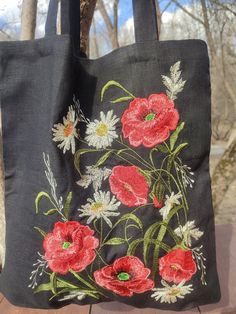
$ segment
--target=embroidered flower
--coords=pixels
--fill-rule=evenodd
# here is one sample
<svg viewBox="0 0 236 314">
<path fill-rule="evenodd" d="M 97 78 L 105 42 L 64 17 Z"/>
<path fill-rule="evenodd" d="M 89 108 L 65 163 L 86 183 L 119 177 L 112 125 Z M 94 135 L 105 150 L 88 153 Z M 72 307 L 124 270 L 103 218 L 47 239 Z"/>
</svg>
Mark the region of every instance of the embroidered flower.
<svg viewBox="0 0 236 314">
<path fill-rule="evenodd" d="M 135 166 L 116 166 L 112 169 L 112 173 L 109 178 L 110 188 L 113 194 L 115 194 L 118 199 L 125 205 L 130 207 L 143 205 L 147 203 L 148 191 L 149 188 L 145 176 L 140 173 L 139 169 Z"/>
<path fill-rule="evenodd" d="M 159 208 L 159 209 L 163 207 L 163 202 L 164 204 L 163 199 L 161 199 L 160 200 L 155 196 L 154 195 L 153 201 L 154 207 Z"/>
<path fill-rule="evenodd" d="M 160 209 L 160 213 L 163 217 L 163 220 L 166 220 L 170 211 L 173 207 L 175 205 L 180 205 L 179 199 L 182 198 L 182 194 L 179 192 L 176 194 L 175 195 L 173 191 L 170 196 L 166 195 L 165 206 Z"/>
<path fill-rule="evenodd" d="M 55 223 L 53 231 L 45 236 L 44 240 L 43 245 L 45 252 L 45 260 L 47 260 L 49 268 L 54 272 L 62 274 L 66 274 L 71 270 L 79 272 L 85 269 L 88 265 L 92 263 L 96 256 L 94 249 L 98 248 L 99 242 L 93 235 L 94 231 L 87 226 L 82 225 L 78 222 L 74 221 L 68 221 L 66 222 L 59 222 Z"/>
<path fill-rule="evenodd" d="M 184 226 L 180 226 L 173 231 L 181 238 L 183 238 L 187 246 L 191 246 L 191 238 L 193 238 L 196 240 L 198 240 L 204 233 L 197 228 L 196 229 L 195 222 L 196 221 L 188 221 Z"/>
<path fill-rule="evenodd" d="M 135 293 L 139 294 L 151 290 L 154 286 L 154 282 L 148 278 L 150 274 L 150 270 L 144 267 L 144 265 L 138 257 L 132 256 L 126 256 L 117 259 L 112 265 L 106 266 L 103 268 L 94 272 L 94 276 L 96 283 L 106 289 L 110 290 L 119 295 L 123 296 L 127 296 L 131 297 Z"/>
<path fill-rule="evenodd" d="M 76 129 L 78 122 L 75 111 L 74 111 L 72 106 L 70 106 L 67 115 L 67 117 L 63 117 L 63 123 L 59 123 L 54 125 L 52 129 L 53 133 L 53 141 L 62 143 L 58 144 L 58 148 L 63 149 L 63 154 L 67 153 L 65 152 L 71 149 L 73 155 L 75 152 L 75 138 L 78 138 L 78 133 Z"/>
<path fill-rule="evenodd" d="M 175 130 L 177 126 L 179 120 L 179 116 L 178 112 L 174 107 L 174 102 L 168 98 L 165 94 L 151 94 L 148 99 L 142 98 L 135 98 L 130 104 L 128 109 L 126 109 L 121 119 L 122 125 L 122 130 L 124 137 L 129 139 L 130 144 L 135 147 L 142 145 L 146 147 L 153 147 L 165 141 L 169 136 L 171 130 Z"/>
<path fill-rule="evenodd" d="M 88 124 L 87 127 L 85 140 L 87 141 L 89 146 L 92 146 L 98 149 L 106 148 L 110 146 L 115 138 L 119 137 L 118 136 L 115 131 L 115 126 L 116 124 L 119 120 L 116 115 L 113 115 L 113 110 L 109 110 L 105 116 L 104 112 L 100 112 L 100 121 L 96 119 Z"/>
<path fill-rule="evenodd" d="M 78 185 L 85 188 L 85 189 L 88 188 L 89 185 L 92 184 L 95 191 L 98 191 L 101 187 L 103 180 L 106 180 L 109 176 L 111 174 L 111 170 L 105 167 L 101 168 L 100 168 L 93 166 L 87 166 L 86 168 L 87 170 L 85 175 L 82 175 L 81 179 L 78 181 L 77 182 Z"/>
<path fill-rule="evenodd" d="M 108 217 L 115 217 L 120 215 L 120 214 L 117 210 L 121 202 L 117 202 L 116 198 L 114 196 L 111 198 L 110 192 L 105 192 L 99 191 L 94 193 L 94 196 L 93 194 L 94 199 L 87 199 L 88 203 L 86 205 L 82 205 L 82 209 L 79 209 L 80 212 L 83 212 L 78 216 L 83 217 L 89 217 L 87 221 L 87 224 L 91 223 L 91 221 L 97 218 L 98 219 L 103 218 L 107 224 L 111 227 L 112 227 L 112 223 Z"/>
<path fill-rule="evenodd" d="M 183 299 L 185 295 L 190 294 L 193 290 L 192 285 L 185 285 L 185 281 L 180 282 L 178 285 L 173 285 L 171 286 L 167 284 L 163 279 L 161 282 L 164 287 L 162 288 L 155 288 L 151 291 L 155 292 L 150 296 L 153 298 L 157 301 L 161 300 L 160 301 L 160 303 L 173 303 L 177 302 L 177 299 Z"/>
<path fill-rule="evenodd" d="M 196 264 L 193 258 L 193 255 L 191 250 L 184 250 L 180 248 L 178 248 L 171 251 L 167 254 L 159 259 L 159 272 L 161 277 L 165 280 L 169 282 L 173 282 L 177 284 L 183 282 L 181 281 L 186 281 L 190 280 L 197 270 Z"/>
<path fill-rule="evenodd" d="M 70 294 L 68 294 L 63 297 L 57 300 L 60 301 L 65 301 L 73 299 L 75 299 L 75 298 L 80 301 L 84 299 L 86 296 L 86 294 L 82 292 L 81 292 L 78 290 L 73 290 L 68 293 Z"/>
</svg>

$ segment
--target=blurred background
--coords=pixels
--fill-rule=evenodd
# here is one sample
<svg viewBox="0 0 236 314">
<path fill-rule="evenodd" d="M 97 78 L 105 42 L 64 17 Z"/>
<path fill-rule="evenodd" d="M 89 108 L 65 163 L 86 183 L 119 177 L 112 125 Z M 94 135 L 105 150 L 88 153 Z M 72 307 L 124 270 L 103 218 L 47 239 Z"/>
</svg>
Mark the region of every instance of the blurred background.
<svg viewBox="0 0 236 314">
<path fill-rule="evenodd" d="M 212 97 L 212 133 L 211 166 L 213 201 L 217 224 L 230 223 L 236 222 L 236 85 L 236 0 L 157 0 L 156 4 L 160 36 L 160 40 L 197 39 L 205 40 L 208 44 L 211 67 Z M 81 0 L 82 31 L 81 35 L 83 46 L 90 58 L 98 58 L 112 50 L 134 42 L 134 33 L 131 0 Z M 0 41 L 7 41 L 39 38 L 44 36 L 44 26 L 47 12 L 48 0 L 0 0 Z M 3 196 L 0 200 L 0 226 L 4 226 L 4 211 Z M 4 254 L 4 239 L 1 239 L 0 253 Z M 4 234 L 3 230 L 0 230 L 0 236 Z M 1 180 L 3 189 L 2 171 Z"/>
</svg>

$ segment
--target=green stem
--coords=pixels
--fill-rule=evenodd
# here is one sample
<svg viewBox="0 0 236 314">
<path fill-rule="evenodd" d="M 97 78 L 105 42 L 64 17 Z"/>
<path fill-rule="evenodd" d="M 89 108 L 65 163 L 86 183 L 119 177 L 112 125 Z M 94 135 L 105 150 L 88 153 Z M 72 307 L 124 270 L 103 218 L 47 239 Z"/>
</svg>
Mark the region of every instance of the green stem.
<svg viewBox="0 0 236 314">
<path fill-rule="evenodd" d="M 62 217 L 64 221 L 68 221 L 68 220 L 60 210 L 57 205 L 58 204 L 54 203 L 54 201 L 50 198 L 51 203 L 56 210 L 58 214 Z"/>
<path fill-rule="evenodd" d="M 88 287 L 93 290 L 95 289 L 95 290 L 97 289 L 88 282 L 80 275 L 74 271 L 70 270 L 70 273 L 74 275 L 78 280 Z"/>
<path fill-rule="evenodd" d="M 122 142 L 118 140 L 116 140 L 119 144 L 123 146 L 134 153 L 145 165 L 146 163 L 146 167 L 150 167 L 148 168 L 153 169 L 152 165 L 149 163 L 143 158 L 133 149 L 129 147 L 129 146 Z"/>
<path fill-rule="evenodd" d="M 104 245 L 104 244 L 107 240 L 111 233 L 117 226 L 121 221 L 118 221 L 118 223 L 117 221 L 109 231 L 103 240 L 103 243 L 100 245 L 99 250 L 100 252 L 100 250 Z M 140 205 L 140 206 L 136 208 L 132 211 L 130 212 L 133 214 L 138 210 L 143 207 L 150 206 L 148 205 L 153 205 L 153 203 L 148 203 L 144 205 Z"/>
<path fill-rule="evenodd" d="M 161 243 L 162 242 L 168 228 L 168 225 L 170 221 L 175 214 L 177 214 L 178 210 L 182 208 L 182 206 L 178 206 L 178 207 L 172 209 L 168 216 L 168 218 L 164 221 L 163 222 L 159 231 L 157 239 L 157 243 Z M 154 249 L 153 258 L 152 272 L 152 276 L 154 279 L 157 269 L 158 265 L 158 261 L 160 249 L 160 245 L 158 244 L 157 244 Z"/>
<path fill-rule="evenodd" d="M 101 221 L 100 224 L 100 243 L 102 243 L 103 233 L 103 218 L 101 218 L 100 221 Z"/>
<path fill-rule="evenodd" d="M 185 217 L 185 221 L 186 223 L 188 219 L 187 214 L 189 210 L 189 209 L 185 193 L 183 186 L 182 180 L 180 179 L 179 174 L 176 167 L 176 162 L 174 162 L 176 175 L 181 188 L 181 193 L 183 197 L 184 203 L 184 209 Z"/>
<path fill-rule="evenodd" d="M 93 222 L 93 226 L 95 230 L 99 235 L 100 233 L 100 232 L 97 227 L 96 224 L 97 220 L 96 218 Z"/>
</svg>

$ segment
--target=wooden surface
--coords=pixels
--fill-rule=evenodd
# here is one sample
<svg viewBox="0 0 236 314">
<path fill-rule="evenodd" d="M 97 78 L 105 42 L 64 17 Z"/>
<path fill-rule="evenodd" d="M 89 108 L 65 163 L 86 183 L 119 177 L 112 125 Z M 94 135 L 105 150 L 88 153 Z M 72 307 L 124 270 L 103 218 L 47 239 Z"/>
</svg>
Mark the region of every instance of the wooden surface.
<svg viewBox="0 0 236 314">
<path fill-rule="evenodd" d="M 216 228 L 217 259 L 218 271 L 220 280 L 222 296 L 221 301 L 217 304 L 206 306 L 201 306 L 200 309 L 201 313 L 212 314 L 236 314 L 236 225 L 221 225 Z M 102 304 L 92 306 L 90 312 L 90 306 L 83 306 L 71 305 L 59 310 L 34 310 L 16 307 L 12 305 L 0 294 L 0 314 L 77 314 L 75 313 L 84 314 L 116 314 L 120 313 L 125 314 L 173 314 L 177 312 L 163 311 L 151 309 L 141 310 L 117 302 L 101 303 Z M 184 314 L 199 313 L 199 309 L 194 309 L 192 310 L 183 312 Z"/>
</svg>

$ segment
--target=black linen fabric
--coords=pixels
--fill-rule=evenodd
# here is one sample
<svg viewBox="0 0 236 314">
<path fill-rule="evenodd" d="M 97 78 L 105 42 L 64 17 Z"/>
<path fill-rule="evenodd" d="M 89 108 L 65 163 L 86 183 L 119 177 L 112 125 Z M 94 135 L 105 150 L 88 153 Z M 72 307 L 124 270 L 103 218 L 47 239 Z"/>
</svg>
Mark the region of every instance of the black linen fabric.
<svg viewBox="0 0 236 314">
<path fill-rule="evenodd" d="M 201 305 L 218 302 L 220 298 L 220 291 L 216 267 L 215 246 L 215 231 L 211 195 L 211 185 L 209 171 L 209 160 L 211 129 L 211 97 L 208 54 L 206 44 L 200 40 L 160 41 L 153 35 L 145 41 L 140 40 L 145 36 L 140 30 L 136 43 L 116 50 L 96 60 L 80 57 L 76 50 L 73 31 L 71 34 L 58 35 L 48 34 L 46 38 L 25 42 L 0 42 L 0 94 L 2 117 L 5 179 L 6 233 L 6 261 L 0 277 L 0 290 L 9 301 L 18 306 L 47 309 L 62 307 L 70 303 L 87 304 L 116 300 L 140 308 L 155 308 L 169 310 L 186 310 Z M 207 284 L 203 285 L 200 279 L 201 271 L 194 275 L 186 285 L 192 285 L 192 291 L 176 301 L 171 303 L 156 301 L 151 295 L 151 289 L 125 297 L 110 290 L 107 296 L 105 287 L 98 299 L 87 295 L 81 300 L 77 298 L 61 300 L 57 297 L 52 298 L 52 291 L 42 291 L 36 294 L 29 286 L 29 278 L 39 253 L 44 254 L 43 240 L 34 227 L 40 226 L 46 233 L 50 233 L 60 218 L 56 215 L 48 216 L 35 212 L 35 199 L 39 192 L 48 189 L 48 182 L 45 176 L 45 166 L 43 162 L 43 153 L 48 154 L 57 184 L 57 193 L 65 198 L 71 191 L 73 196 L 70 206 L 69 221 L 77 221 L 86 226 L 86 218 L 81 218 L 77 209 L 87 203 L 87 199 L 93 196 L 92 186 L 86 189 L 76 183 L 82 178 L 75 166 L 75 157 L 68 150 L 64 155 L 53 140 L 52 127 L 66 116 L 69 105 L 77 98 L 84 116 L 91 121 L 98 119 L 102 110 L 105 114 L 111 110 L 120 119 L 131 100 L 113 104 L 111 100 L 121 98 L 123 91 L 118 88 L 107 89 L 101 102 L 101 91 L 106 83 L 110 81 L 118 82 L 138 98 L 147 98 L 152 94 L 166 93 L 162 75 L 169 75 L 170 67 L 180 61 L 181 67 L 181 75 L 186 82 L 175 103 L 175 107 L 185 125 L 179 136 L 180 143 L 188 143 L 188 147 L 181 151 L 181 160 L 193 170 L 195 182 L 193 188 L 187 190 L 187 201 L 189 205 L 188 221 L 194 221 L 196 227 L 203 232 L 195 247 L 203 246 L 206 271 L 205 280 Z M 128 255 L 126 245 L 107 245 L 103 252 L 103 257 L 108 265 L 113 265 L 114 261 Z M 144 232 L 156 221 L 161 219 L 160 211 L 151 204 L 140 211 L 139 217 L 142 222 Z M 94 152 L 80 158 L 81 173 L 85 173 L 87 166 L 96 165 L 99 156 Z M 118 165 L 128 166 L 127 162 L 119 160 L 117 156 L 112 156 L 103 163 L 109 170 Z M 146 147 L 139 145 L 135 151 L 147 161 L 149 153 Z M 108 239 L 122 238 L 122 225 L 112 233 Z M 150 6 L 136 1 L 135 13 L 140 15 L 142 4 L 150 13 Z M 140 244 L 134 255 L 143 262 L 143 248 Z M 71 283 L 77 282 L 72 273 L 60 277 Z M 132 210 L 124 204 L 120 204 L 119 210 L 122 214 L 127 214 Z M 84 142 L 76 141 L 76 151 L 89 148 Z M 161 288 L 161 276 L 158 271 L 154 279 L 156 287 Z M 39 280 L 39 284 L 48 283 L 48 274 L 44 273 Z M 82 139 L 86 134 L 85 125 L 81 123 L 79 134 Z M 133 228 L 131 234 L 135 240 L 140 236 L 138 228 Z M 170 221 L 170 226 L 174 231 L 179 225 L 177 219 Z M 47 201 L 43 199 L 39 212 L 44 211 L 48 208 Z M 103 182 L 103 191 L 110 191 L 109 180 Z M 95 260 L 94 271 L 106 266 Z M 110 227 L 104 221 L 103 234 L 109 233 Z M 117 133 L 121 134 L 123 124 L 119 121 L 116 128 Z M 148 35 L 154 29 L 155 15 L 152 21 L 153 25 L 148 28 Z M 160 167 L 162 159 L 156 156 L 156 167 Z M 170 235 L 166 235 L 166 243 L 172 247 Z M 145 267 L 151 269 L 152 254 Z M 113 218 L 113 226 L 120 217 Z M 165 252 L 161 250 L 160 257 L 165 256 Z M 99 239 L 99 235 L 95 230 L 94 236 Z M 115 142 L 112 148 L 119 149 Z M 74 1 L 67 1 L 72 7 Z M 92 230 L 94 225 L 88 224 Z M 147 21 L 144 15 L 143 23 Z"/>
</svg>

